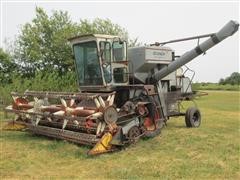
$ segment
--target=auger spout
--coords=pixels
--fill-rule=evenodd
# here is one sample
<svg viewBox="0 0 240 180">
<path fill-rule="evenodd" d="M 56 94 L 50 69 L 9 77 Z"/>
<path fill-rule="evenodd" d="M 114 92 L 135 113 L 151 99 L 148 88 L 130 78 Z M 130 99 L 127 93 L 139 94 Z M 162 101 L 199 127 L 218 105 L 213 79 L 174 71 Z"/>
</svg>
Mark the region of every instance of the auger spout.
<svg viewBox="0 0 240 180">
<path fill-rule="evenodd" d="M 187 63 L 191 61 L 201 54 L 206 52 L 206 51 L 222 41 L 228 37 L 232 36 L 234 33 L 238 31 L 239 23 L 236 21 L 231 20 L 220 30 L 209 38 L 197 46 L 193 49 L 185 53 L 177 59 L 159 71 L 153 75 L 153 78 L 157 80 L 160 80 Z"/>
</svg>

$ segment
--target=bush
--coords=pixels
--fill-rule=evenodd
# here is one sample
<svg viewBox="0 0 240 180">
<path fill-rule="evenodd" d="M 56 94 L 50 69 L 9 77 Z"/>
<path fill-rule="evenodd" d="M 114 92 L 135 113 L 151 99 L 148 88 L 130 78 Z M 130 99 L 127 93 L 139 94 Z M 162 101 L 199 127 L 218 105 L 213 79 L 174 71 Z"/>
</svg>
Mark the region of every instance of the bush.
<svg viewBox="0 0 240 180">
<path fill-rule="evenodd" d="M 40 72 L 36 73 L 35 77 L 28 78 L 24 78 L 20 76 L 17 74 L 12 75 L 12 83 L 6 84 L 2 84 L 0 87 L 0 98 L 4 103 L 5 104 L 9 104 L 12 100 L 10 94 L 12 91 L 17 92 L 23 92 L 27 90 L 44 91 L 64 91 L 68 92 L 77 91 L 78 89 L 76 81 L 76 77 L 74 72 L 67 72 L 63 75 L 59 75 L 58 72 Z"/>
</svg>

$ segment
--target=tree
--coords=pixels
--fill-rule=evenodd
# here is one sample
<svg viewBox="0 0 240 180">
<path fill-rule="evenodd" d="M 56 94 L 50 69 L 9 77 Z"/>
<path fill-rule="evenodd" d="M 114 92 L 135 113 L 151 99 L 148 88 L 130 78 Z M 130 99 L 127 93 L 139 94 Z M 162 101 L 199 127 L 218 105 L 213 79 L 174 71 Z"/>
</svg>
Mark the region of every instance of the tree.
<svg viewBox="0 0 240 180">
<path fill-rule="evenodd" d="M 17 40 L 17 47 L 15 50 L 15 57 L 21 70 L 22 74 L 29 76 L 34 75 L 35 71 L 49 71 L 56 70 L 61 73 L 68 70 L 68 69 L 72 69 L 73 63 L 72 64 L 71 48 L 68 43 L 67 38 L 77 34 L 78 26 L 70 20 L 70 18 L 67 12 L 58 11 L 54 11 L 52 16 L 49 17 L 43 9 L 36 7 L 36 16 L 31 23 L 26 23 L 22 28 L 21 33 Z"/>
<path fill-rule="evenodd" d="M 2 49 L 1 47 L 0 49 L 0 84 L 2 85 L 10 82 L 11 80 L 11 76 L 15 68 L 15 63 L 14 63 L 10 54 Z"/>
<path fill-rule="evenodd" d="M 230 76 L 224 79 L 222 78 L 220 79 L 219 84 L 224 84 L 222 85 L 227 84 L 236 85 L 240 85 L 240 73 L 236 72 L 233 72 Z"/>
<path fill-rule="evenodd" d="M 240 85 L 240 73 L 236 72 L 233 72 L 230 77 L 227 77 L 225 81 L 226 81 L 227 84 L 235 85 L 236 84 Z"/>
<path fill-rule="evenodd" d="M 125 40 L 128 42 L 128 46 L 132 47 L 133 46 L 138 46 L 141 44 L 138 42 L 138 38 L 136 38 L 130 39 L 128 33 L 125 28 L 123 28 L 119 25 L 118 24 L 114 24 L 110 19 L 103 19 L 97 18 L 92 21 L 86 20 L 88 19 L 80 20 L 79 31 L 80 34 L 103 34 L 116 35 Z"/>
<path fill-rule="evenodd" d="M 126 30 L 118 25 L 113 23 L 108 19 L 100 19 L 98 18 L 92 21 L 86 20 L 82 20 L 78 23 L 74 23 L 70 18 L 67 12 L 59 11 L 53 11 L 53 15 L 49 16 L 47 14 L 42 8 L 36 7 L 36 17 L 29 23 L 27 23 L 22 27 L 21 32 L 16 42 L 15 57 L 20 70 L 23 75 L 30 77 L 34 75 L 36 71 L 49 71 L 56 70 L 60 74 L 64 74 L 66 71 L 70 71 L 74 69 L 74 62 L 72 58 L 72 51 L 69 43 L 67 39 L 74 36 L 82 34 L 97 33 L 102 33 L 107 34 L 118 35 L 128 40 L 128 34 Z"/>
<path fill-rule="evenodd" d="M 224 77 L 223 79 L 222 77 L 219 81 L 219 84 L 224 85 L 225 83 Z"/>
<path fill-rule="evenodd" d="M 117 24 L 112 23 L 109 19 L 103 19 L 97 18 L 92 21 L 92 22 L 88 20 L 84 19 L 85 20 L 80 20 L 80 24 L 79 33 L 82 34 L 102 34 L 117 35 L 127 40 L 128 39 L 128 35 L 127 31 L 123 28 L 121 27 Z"/>
</svg>

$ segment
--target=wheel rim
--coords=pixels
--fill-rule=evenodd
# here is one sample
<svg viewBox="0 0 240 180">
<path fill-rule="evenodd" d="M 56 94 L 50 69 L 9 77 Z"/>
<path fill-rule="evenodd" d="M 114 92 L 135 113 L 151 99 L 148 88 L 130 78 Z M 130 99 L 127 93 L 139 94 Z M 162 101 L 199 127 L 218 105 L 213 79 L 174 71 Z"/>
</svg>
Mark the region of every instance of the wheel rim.
<svg viewBox="0 0 240 180">
<path fill-rule="evenodd" d="M 140 132 L 139 128 L 135 126 L 136 127 L 133 127 L 130 129 L 128 134 L 129 138 L 130 139 L 134 139 L 140 135 Z"/>
<path fill-rule="evenodd" d="M 195 126 L 199 126 L 200 124 L 200 113 L 199 112 L 195 112 L 193 115 L 192 119 Z"/>
</svg>

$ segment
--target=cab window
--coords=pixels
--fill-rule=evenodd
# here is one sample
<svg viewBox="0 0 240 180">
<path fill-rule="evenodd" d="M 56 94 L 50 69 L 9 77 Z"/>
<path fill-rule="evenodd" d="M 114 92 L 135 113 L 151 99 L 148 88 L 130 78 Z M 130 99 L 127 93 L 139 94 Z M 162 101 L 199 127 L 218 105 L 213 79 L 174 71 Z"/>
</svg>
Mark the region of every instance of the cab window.
<svg viewBox="0 0 240 180">
<path fill-rule="evenodd" d="M 111 72 L 111 44 L 109 42 L 105 41 L 101 41 L 99 44 L 100 48 L 100 54 L 102 61 L 102 65 L 104 77 L 106 83 L 110 83 L 112 79 Z"/>
<path fill-rule="evenodd" d="M 100 50 L 102 61 L 105 62 L 110 63 L 111 59 L 111 47 L 110 43 L 105 41 L 101 41 L 99 45 L 100 45 Z"/>
<path fill-rule="evenodd" d="M 114 82 L 117 83 L 124 83 L 128 81 L 128 79 L 127 68 L 114 68 L 113 72 Z"/>
<path fill-rule="evenodd" d="M 113 42 L 113 61 L 126 61 L 126 43 L 125 41 L 121 42 L 120 41 L 117 41 Z"/>
</svg>

